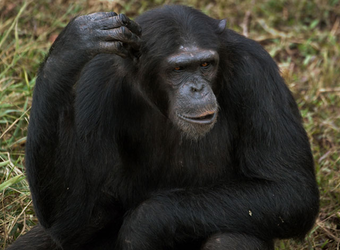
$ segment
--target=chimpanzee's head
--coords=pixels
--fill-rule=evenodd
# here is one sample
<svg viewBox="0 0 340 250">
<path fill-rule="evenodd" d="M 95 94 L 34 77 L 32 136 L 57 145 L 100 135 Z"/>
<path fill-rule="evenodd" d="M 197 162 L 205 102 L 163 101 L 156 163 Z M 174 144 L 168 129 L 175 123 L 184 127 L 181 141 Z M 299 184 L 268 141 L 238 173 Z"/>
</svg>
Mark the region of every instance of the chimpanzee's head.
<svg viewBox="0 0 340 250">
<path fill-rule="evenodd" d="M 179 13 L 166 11 L 167 7 L 163 7 L 164 14 L 161 9 L 156 12 L 150 11 L 141 18 L 136 20 L 142 27 L 142 41 L 140 63 L 142 70 L 143 83 L 151 99 L 161 111 L 181 131 L 190 139 L 199 139 L 208 133 L 213 127 L 217 120 L 218 110 L 218 105 L 215 91 L 218 87 L 219 49 L 220 42 L 218 35 L 224 31 L 226 24 L 225 20 L 215 20 L 191 8 L 192 16 L 186 12 L 184 16 L 180 12 L 184 10 L 179 7 Z M 173 18 L 174 13 L 184 18 Z"/>
</svg>

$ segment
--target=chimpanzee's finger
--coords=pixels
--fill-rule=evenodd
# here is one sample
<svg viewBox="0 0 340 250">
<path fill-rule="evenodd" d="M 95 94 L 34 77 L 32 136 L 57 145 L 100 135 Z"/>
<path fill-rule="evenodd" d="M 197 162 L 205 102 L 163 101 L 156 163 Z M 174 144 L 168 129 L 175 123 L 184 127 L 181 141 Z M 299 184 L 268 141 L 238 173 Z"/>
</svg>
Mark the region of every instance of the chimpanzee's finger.
<svg viewBox="0 0 340 250">
<path fill-rule="evenodd" d="M 112 41 L 119 41 L 123 43 L 129 44 L 133 49 L 138 50 L 140 47 L 140 38 L 130 31 L 127 27 L 121 26 L 120 28 L 105 30 L 98 31 L 98 36 L 101 40 Z"/>
<path fill-rule="evenodd" d="M 111 53 L 116 54 L 124 58 L 126 58 L 130 56 L 130 52 L 126 49 L 122 43 L 117 41 L 118 42 L 110 42 L 102 41 L 101 43 L 100 41 L 101 53 Z"/>
<path fill-rule="evenodd" d="M 140 26 L 136 23 L 132 21 L 127 17 L 123 14 L 119 14 L 119 15 L 108 18 L 103 19 L 99 20 L 96 20 L 94 24 L 94 28 L 104 30 L 106 30 L 118 28 L 123 26 L 127 27 L 130 31 L 138 36 L 142 35 L 141 34 L 141 30 Z"/>
<path fill-rule="evenodd" d="M 112 12 L 95 12 L 97 13 L 93 13 L 86 15 L 87 18 L 93 21 L 96 21 L 102 19 L 110 18 L 118 15 L 116 14 L 118 13 Z"/>
<path fill-rule="evenodd" d="M 140 36 L 142 32 L 142 30 L 139 24 L 129 19 L 126 15 L 122 14 L 119 14 L 118 16 L 119 18 L 129 30 L 138 36 Z"/>
</svg>

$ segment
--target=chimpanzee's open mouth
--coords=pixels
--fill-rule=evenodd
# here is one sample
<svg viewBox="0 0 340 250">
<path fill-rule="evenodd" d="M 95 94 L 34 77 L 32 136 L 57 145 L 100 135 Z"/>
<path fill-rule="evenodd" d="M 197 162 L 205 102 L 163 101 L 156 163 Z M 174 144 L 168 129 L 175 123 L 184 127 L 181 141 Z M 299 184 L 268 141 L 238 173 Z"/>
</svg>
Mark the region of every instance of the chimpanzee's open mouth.
<svg viewBox="0 0 340 250">
<path fill-rule="evenodd" d="M 208 111 L 203 113 L 198 116 L 194 116 L 184 115 L 178 114 L 179 117 L 184 120 L 188 122 L 202 124 L 210 124 L 214 122 L 217 115 L 217 111 Z"/>
</svg>

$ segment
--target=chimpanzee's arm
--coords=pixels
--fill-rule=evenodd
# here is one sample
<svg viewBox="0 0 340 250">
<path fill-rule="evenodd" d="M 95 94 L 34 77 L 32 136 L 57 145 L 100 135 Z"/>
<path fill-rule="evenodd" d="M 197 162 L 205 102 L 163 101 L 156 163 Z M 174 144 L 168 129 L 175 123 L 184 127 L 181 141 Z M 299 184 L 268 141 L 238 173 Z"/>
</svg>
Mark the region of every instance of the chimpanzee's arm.
<svg viewBox="0 0 340 250">
<path fill-rule="evenodd" d="M 288 144 L 282 148 L 266 148 L 267 152 L 256 152 L 251 149 L 245 149 L 245 155 L 250 158 L 242 161 L 242 169 L 249 172 L 237 181 L 199 189 L 187 189 L 159 194 L 144 202 L 126 218 L 120 232 L 120 249 L 138 249 L 143 250 L 158 249 L 165 245 L 171 246 L 177 243 L 198 239 L 205 239 L 217 233 L 233 233 L 254 236 L 263 240 L 268 241 L 279 238 L 303 237 L 311 229 L 318 211 L 318 193 L 312 168 L 313 162 L 307 148 L 309 143 L 305 142 L 300 149 Z M 250 170 L 245 169 L 249 167 L 256 169 Z M 261 173 L 261 171 L 268 171 L 268 173 Z"/>
<path fill-rule="evenodd" d="M 60 114 L 72 108 L 74 96 L 73 88 L 85 64 L 98 54 L 103 53 L 109 53 L 116 54 L 122 57 L 134 57 L 133 53 L 139 50 L 139 36 L 141 33 L 141 29 L 138 24 L 130 20 L 123 14 L 118 15 L 112 11 L 108 13 L 95 13 L 78 17 L 71 21 L 58 37 L 52 46 L 46 59 L 40 69 L 36 83 L 32 108 L 31 127 L 37 128 L 41 126 L 41 130 L 35 131 L 35 139 L 39 137 L 36 133 L 41 133 L 47 137 L 51 136 L 55 139 L 57 126 L 56 125 L 60 117 Z M 39 142 L 43 146 L 51 146 L 51 139 Z M 46 157 L 46 155 L 41 156 Z"/>
<path fill-rule="evenodd" d="M 94 225 L 89 218 L 95 214 L 93 207 L 95 196 L 91 198 L 90 191 L 86 192 L 86 187 L 91 184 L 84 175 L 85 168 L 83 166 L 90 163 L 82 161 L 85 155 L 79 142 L 74 120 L 74 113 L 75 85 L 83 68 L 92 58 L 101 53 L 109 53 L 116 54 L 122 57 L 133 57 L 135 52 L 139 50 L 139 37 L 141 30 L 138 25 L 123 15 L 119 15 L 112 13 L 96 13 L 84 16 L 80 16 L 71 21 L 59 36 L 53 45 L 45 62 L 41 67 L 36 83 L 33 100 L 26 149 L 26 162 L 27 174 L 37 215 L 42 226 L 61 243 L 71 238 L 74 243 L 75 236 L 80 243 L 82 241 L 77 234 L 82 229 L 76 229 L 82 225 L 87 228 L 87 223 Z M 88 238 L 84 229 L 81 234 L 84 239 Z M 116 211 L 111 211 L 113 218 Z M 94 226 L 92 230 L 97 230 Z"/>
</svg>

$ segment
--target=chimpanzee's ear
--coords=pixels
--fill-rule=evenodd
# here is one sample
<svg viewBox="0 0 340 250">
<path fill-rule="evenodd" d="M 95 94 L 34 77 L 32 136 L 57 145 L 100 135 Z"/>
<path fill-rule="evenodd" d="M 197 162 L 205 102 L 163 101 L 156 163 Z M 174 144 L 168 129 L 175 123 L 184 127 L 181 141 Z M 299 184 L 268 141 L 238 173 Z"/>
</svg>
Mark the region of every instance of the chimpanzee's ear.
<svg viewBox="0 0 340 250">
<path fill-rule="evenodd" d="M 222 21 L 221 19 L 218 25 L 218 28 L 217 33 L 219 34 L 223 32 L 226 28 L 227 24 L 227 20 L 226 19 L 222 19 Z"/>
</svg>

